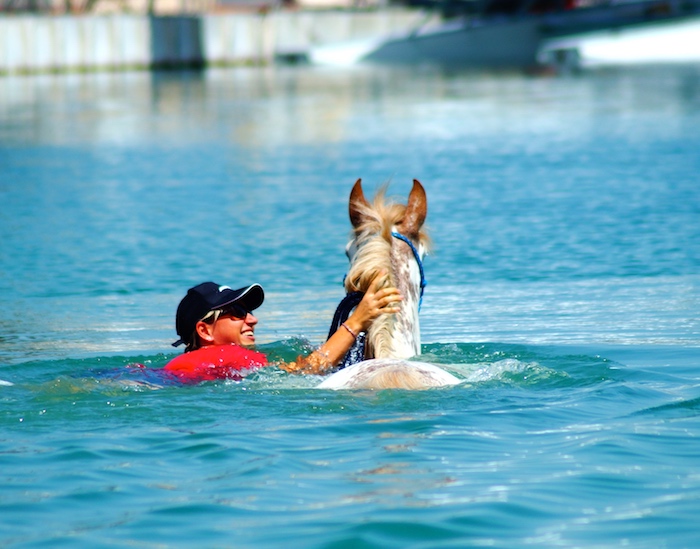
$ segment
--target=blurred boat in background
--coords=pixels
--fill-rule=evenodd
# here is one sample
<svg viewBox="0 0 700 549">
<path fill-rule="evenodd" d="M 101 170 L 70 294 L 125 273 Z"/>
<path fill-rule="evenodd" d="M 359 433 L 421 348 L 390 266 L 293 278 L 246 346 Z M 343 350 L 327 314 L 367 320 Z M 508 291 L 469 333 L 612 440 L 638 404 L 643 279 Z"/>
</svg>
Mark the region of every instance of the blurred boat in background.
<svg viewBox="0 0 700 549">
<path fill-rule="evenodd" d="M 700 63 L 700 16 L 660 21 L 645 22 L 597 31 L 577 33 L 565 36 L 544 39 L 538 55 L 538 61 L 542 64 L 573 68 L 603 66 L 673 63 Z"/>
<path fill-rule="evenodd" d="M 396 64 L 436 64 L 490 68 L 532 68 L 552 65 L 569 68 L 602 63 L 633 63 L 679 61 L 692 61 L 700 59 L 700 0 L 619 2 L 592 3 L 585 0 L 487 0 L 467 1 L 459 0 L 421 5 L 440 11 L 440 17 L 428 17 L 424 23 L 409 31 L 387 37 L 319 46 L 308 53 L 311 62 L 321 64 L 383 63 Z"/>
</svg>

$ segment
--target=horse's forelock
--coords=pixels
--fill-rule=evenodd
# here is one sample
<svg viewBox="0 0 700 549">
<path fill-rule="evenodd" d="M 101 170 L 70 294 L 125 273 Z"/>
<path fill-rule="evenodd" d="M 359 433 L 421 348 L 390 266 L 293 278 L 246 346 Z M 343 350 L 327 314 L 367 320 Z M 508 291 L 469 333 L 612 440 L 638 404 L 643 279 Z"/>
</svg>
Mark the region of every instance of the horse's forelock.
<svg viewBox="0 0 700 549">
<path fill-rule="evenodd" d="M 381 282 L 380 287 L 396 284 L 391 267 L 390 253 L 392 242 L 392 229 L 402 221 L 406 212 L 406 205 L 386 199 L 386 186 L 382 186 L 371 203 L 356 203 L 356 208 L 363 220 L 353 231 L 353 242 L 348 246 L 356 251 L 351 259 L 351 266 L 346 279 L 346 290 L 366 292 L 371 282 L 381 270 L 386 270 L 388 274 L 387 279 Z M 419 231 L 419 242 L 426 250 L 430 242 L 425 231 Z"/>
<path fill-rule="evenodd" d="M 346 279 L 346 291 L 357 291 L 366 292 L 372 281 L 380 271 L 385 270 L 388 274 L 385 280 L 380 282 L 380 288 L 395 283 L 392 274 L 390 256 L 392 227 L 402 219 L 406 209 L 404 205 L 385 201 L 385 188 L 381 188 L 375 197 L 372 204 L 356 204 L 356 208 L 363 221 L 353 231 L 354 241 L 351 247 L 356 251 L 351 260 L 351 266 Z"/>
<path fill-rule="evenodd" d="M 380 288 L 394 284 L 391 274 L 391 263 L 389 254 L 390 244 L 383 239 L 375 237 L 370 241 L 363 243 L 359 243 L 358 249 L 353 259 L 351 266 L 347 275 L 345 285 L 348 292 L 355 291 L 366 292 L 369 288 L 371 283 L 378 274 L 383 270 L 387 273 L 385 280 L 380 282 Z"/>
</svg>

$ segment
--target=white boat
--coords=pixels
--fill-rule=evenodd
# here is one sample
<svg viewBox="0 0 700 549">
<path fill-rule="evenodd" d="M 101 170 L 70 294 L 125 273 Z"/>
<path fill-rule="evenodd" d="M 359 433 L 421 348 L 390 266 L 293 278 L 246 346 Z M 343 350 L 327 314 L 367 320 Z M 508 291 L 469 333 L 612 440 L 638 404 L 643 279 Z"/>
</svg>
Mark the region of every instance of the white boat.
<svg viewBox="0 0 700 549">
<path fill-rule="evenodd" d="M 696 60 L 700 46 L 697 21 L 700 16 L 700 0 L 649 0 L 566 9 L 555 3 L 543 11 L 534 11 L 538 0 L 514 0 L 497 10 L 492 1 L 482 3 L 478 11 L 436 24 L 432 23 L 402 34 L 375 38 L 358 42 L 334 44 L 312 49 L 308 55 L 311 62 L 317 64 L 383 63 L 388 64 L 434 64 L 490 68 L 534 68 L 538 66 L 589 59 L 603 61 L 606 55 L 612 59 L 633 59 L 635 49 L 639 58 L 662 61 L 673 59 Z"/>
<path fill-rule="evenodd" d="M 546 64 L 561 62 L 586 67 L 665 63 L 691 63 L 700 62 L 700 15 L 684 19 L 680 19 L 631 25 L 621 28 L 576 34 L 558 38 L 544 39 L 538 57 L 539 63 Z"/>
<path fill-rule="evenodd" d="M 313 64 L 334 65 L 345 65 L 361 63 L 408 64 L 438 64 L 492 67 L 535 66 L 541 40 L 538 21 L 534 18 L 504 18 L 500 20 L 469 19 L 448 21 L 437 25 L 421 27 L 407 33 L 380 38 L 327 45 L 311 49 L 309 59 Z"/>
</svg>

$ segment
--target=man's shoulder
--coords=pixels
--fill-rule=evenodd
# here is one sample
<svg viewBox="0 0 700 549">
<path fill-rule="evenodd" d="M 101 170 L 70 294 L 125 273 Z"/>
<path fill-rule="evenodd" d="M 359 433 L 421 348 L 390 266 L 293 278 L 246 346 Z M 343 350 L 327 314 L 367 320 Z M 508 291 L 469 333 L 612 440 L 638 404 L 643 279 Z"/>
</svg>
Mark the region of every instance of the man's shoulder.
<svg viewBox="0 0 700 549">
<path fill-rule="evenodd" d="M 231 368 L 239 369 L 255 367 L 259 367 L 267 365 L 267 358 L 265 354 L 234 344 L 207 346 L 183 354 L 171 360 L 165 367 L 168 370 L 191 370 L 192 368 L 225 366 Z"/>
</svg>

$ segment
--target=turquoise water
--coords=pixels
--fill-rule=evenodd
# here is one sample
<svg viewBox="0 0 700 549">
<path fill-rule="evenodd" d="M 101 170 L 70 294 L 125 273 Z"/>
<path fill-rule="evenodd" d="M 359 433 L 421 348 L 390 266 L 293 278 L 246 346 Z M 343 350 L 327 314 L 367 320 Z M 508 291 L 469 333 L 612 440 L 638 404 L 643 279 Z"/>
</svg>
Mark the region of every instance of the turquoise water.
<svg viewBox="0 0 700 549">
<path fill-rule="evenodd" d="M 555 77 L 427 70 L 277 68 L 216 70 L 199 73 L 129 73 L 0 78 L 0 381 L 0 458 L 0 545 L 14 547 L 592 547 L 693 548 L 700 544 L 700 443 L 700 67 L 682 66 L 602 71 Z M 267 293 L 257 332 L 261 347 L 273 357 L 288 358 L 321 343 L 343 290 L 348 192 L 359 176 L 369 192 L 390 179 L 390 193 L 405 197 L 415 176 L 427 187 L 433 248 L 425 263 L 428 282 L 422 313 L 423 360 L 442 365 L 466 381 L 456 388 L 418 392 L 333 392 L 314 389 L 321 378 L 288 375 L 272 367 L 245 380 L 152 390 L 128 383 L 144 374 L 126 366 L 138 362 L 159 369 L 174 353 L 174 311 L 186 287 L 208 279 L 232 285 L 261 282 Z"/>
</svg>

